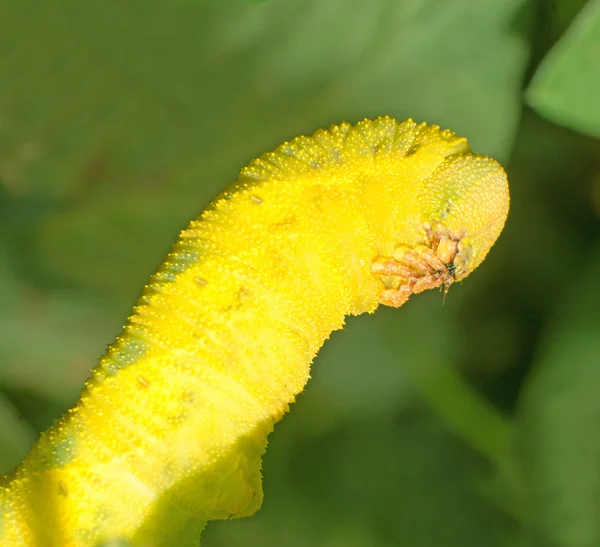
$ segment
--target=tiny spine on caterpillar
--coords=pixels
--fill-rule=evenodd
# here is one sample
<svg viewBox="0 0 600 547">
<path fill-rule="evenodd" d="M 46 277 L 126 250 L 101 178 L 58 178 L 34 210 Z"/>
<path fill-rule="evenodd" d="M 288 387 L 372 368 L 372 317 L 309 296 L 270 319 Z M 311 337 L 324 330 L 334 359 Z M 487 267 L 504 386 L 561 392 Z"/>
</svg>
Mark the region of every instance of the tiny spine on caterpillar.
<svg viewBox="0 0 600 547">
<path fill-rule="evenodd" d="M 261 462 L 269 433 L 307 383 L 311 360 L 332 331 L 343 327 L 345 315 L 373 312 L 380 303 L 399 307 L 413 294 L 462 280 L 481 263 L 504 226 L 510 200 L 505 172 L 495 160 L 472 153 L 465 139 L 439 127 L 382 117 L 352 125 L 343 123 L 291 141 L 251 162 L 231 185 L 182 231 L 170 254 L 148 283 L 123 330 L 94 369 L 77 403 L 48 429 L 13 473 L 0 479 L 0 544 L 5 547 L 196 546 L 206 521 L 252 515 L 262 503 Z"/>
</svg>

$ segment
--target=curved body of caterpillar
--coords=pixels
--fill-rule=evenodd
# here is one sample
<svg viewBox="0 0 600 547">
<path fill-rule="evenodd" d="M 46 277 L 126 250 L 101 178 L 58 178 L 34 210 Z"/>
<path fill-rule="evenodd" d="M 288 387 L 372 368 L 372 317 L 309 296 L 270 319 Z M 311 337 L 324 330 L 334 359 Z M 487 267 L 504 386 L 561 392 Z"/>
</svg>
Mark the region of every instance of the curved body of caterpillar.
<svg viewBox="0 0 600 547">
<path fill-rule="evenodd" d="M 122 332 L 94 370 L 76 406 L 46 431 L 19 467 L 0 483 L 0 542 L 4 547 L 134 545 L 153 547 L 196 545 L 205 521 L 251 515 L 262 504 L 261 459 L 270 432 L 308 380 L 310 362 L 331 332 L 343 326 L 344 315 L 373 312 L 380 302 L 398 307 L 413 293 L 462 279 L 479 265 L 502 230 L 508 211 L 508 189 L 505 173 L 496 161 L 472 153 L 465 140 L 434 126 L 383 118 L 354 125 L 343 124 L 296 139 L 257 159 L 240 173 L 239 179 L 182 232 L 170 255 L 148 284 Z"/>
</svg>

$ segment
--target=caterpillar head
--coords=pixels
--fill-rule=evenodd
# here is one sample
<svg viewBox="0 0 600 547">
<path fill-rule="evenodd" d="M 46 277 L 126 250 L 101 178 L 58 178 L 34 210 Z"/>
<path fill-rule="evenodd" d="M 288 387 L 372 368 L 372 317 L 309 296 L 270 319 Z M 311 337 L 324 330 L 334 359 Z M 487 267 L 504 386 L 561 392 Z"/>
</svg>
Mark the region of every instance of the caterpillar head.
<svg viewBox="0 0 600 547">
<path fill-rule="evenodd" d="M 447 155 L 421 183 L 416 197 L 418 216 L 422 223 L 422 238 L 419 243 L 407 242 L 396 247 L 391 256 L 378 256 L 372 262 L 371 273 L 380 279 L 382 289 L 378 297 L 380 303 L 395 307 L 403 305 L 410 296 L 436 287 L 445 286 L 446 293 L 453 283 L 463 279 L 479 266 L 500 234 L 508 214 L 509 200 L 507 177 L 499 163 L 492 159 L 471 153 L 465 143 L 462 150 Z"/>
<path fill-rule="evenodd" d="M 435 254 L 448 267 L 455 281 L 461 280 L 479 266 L 500 234 L 507 217 L 509 206 L 508 182 L 504 169 L 494 159 L 472 154 L 460 154 L 446 159 L 425 183 L 419 196 L 422 218 L 427 219 L 424 227 Z"/>
</svg>

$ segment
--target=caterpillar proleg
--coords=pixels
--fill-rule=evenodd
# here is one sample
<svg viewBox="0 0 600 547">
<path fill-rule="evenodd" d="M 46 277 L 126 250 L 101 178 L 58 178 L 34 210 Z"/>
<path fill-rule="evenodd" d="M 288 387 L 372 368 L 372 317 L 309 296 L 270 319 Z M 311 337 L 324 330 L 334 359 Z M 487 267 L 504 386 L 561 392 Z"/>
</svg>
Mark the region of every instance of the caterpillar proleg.
<svg viewBox="0 0 600 547">
<path fill-rule="evenodd" d="M 0 544 L 5 547 L 196 546 L 206 521 L 251 515 L 262 505 L 261 460 L 269 433 L 307 383 L 311 360 L 332 331 L 343 327 L 345 315 L 372 312 L 381 304 L 400 307 L 411 294 L 461 281 L 482 262 L 503 228 L 510 202 L 505 172 L 495 160 L 472 153 L 465 139 L 434 126 L 384 117 L 352 125 L 343 123 L 287 143 L 251 162 L 231 185 L 182 231 L 170 254 L 150 280 L 121 333 L 92 372 L 76 405 L 47 430 L 16 470 L 0 482 Z"/>
</svg>

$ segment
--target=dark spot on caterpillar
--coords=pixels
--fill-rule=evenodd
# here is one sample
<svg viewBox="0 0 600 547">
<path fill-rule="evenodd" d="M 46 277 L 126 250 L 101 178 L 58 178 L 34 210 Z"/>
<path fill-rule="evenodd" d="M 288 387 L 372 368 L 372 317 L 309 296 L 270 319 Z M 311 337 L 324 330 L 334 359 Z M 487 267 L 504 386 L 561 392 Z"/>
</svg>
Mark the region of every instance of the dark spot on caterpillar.
<svg viewBox="0 0 600 547">
<path fill-rule="evenodd" d="M 372 145 L 371 150 L 372 155 L 375 155 L 383 151 L 384 151 L 388 150 L 390 146 L 390 142 L 384 139 Z"/>
<path fill-rule="evenodd" d="M 276 231 L 273 229 L 278 228 L 285 229 L 294 224 L 298 221 L 296 215 L 288 215 L 277 222 L 273 222 L 271 226 L 271 231 Z"/>
<path fill-rule="evenodd" d="M 68 496 L 68 489 L 66 484 L 61 480 L 59 480 L 58 483 L 58 493 L 63 496 L 66 497 Z"/>
<path fill-rule="evenodd" d="M 445 204 L 441 212 L 440 210 L 440 215 L 442 220 L 445 220 L 451 212 L 454 206 L 454 205 L 449 199 Z"/>
<path fill-rule="evenodd" d="M 167 421 L 170 425 L 175 426 L 179 426 L 183 424 L 189 417 L 189 412 L 184 411 L 177 413 L 170 413 L 167 417 Z"/>
<path fill-rule="evenodd" d="M 194 391 L 186 390 L 182 392 L 181 396 L 181 400 L 182 402 L 187 404 L 191 404 L 195 402 L 195 395 Z"/>
<path fill-rule="evenodd" d="M 407 152 L 406 151 L 405 157 L 408 157 L 413 155 L 419 150 L 420 146 L 419 144 L 415 144 L 411 146 Z"/>
<path fill-rule="evenodd" d="M 144 376 L 140 375 L 138 376 L 137 377 L 137 381 L 141 388 L 148 388 L 152 385 L 151 384 Z"/>
<path fill-rule="evenodd" d="M 184 423 L 188 419 L 189 415 L 189 408 L 185 408 L 192 406 L 195 402 L 195 393 L 189 390 L 184 390 L 181 394 L 179 398 L 179 410 L 174 412 L 169 413 L 166 417 L 168 423 L 174 426 L 178 426 Z"/>
<path fill-rule="evenodd" d="M 241 287 L 238 292 L 238 293 L 237 297 L 239 302 L 245 302 L 251 298 L 252 292 L 249 288 L 245 287 Z"/>
<path fill-rule="evenodd" d="M 227 311 L 231 311 L 236 310 L 242 308 L 245 303 L 252 298 L 252 292 L 249 288 L 245 287 L 240 287 L 237 292 L 237 293 L 233 302 L 224 308 Z"/>
</svg>

